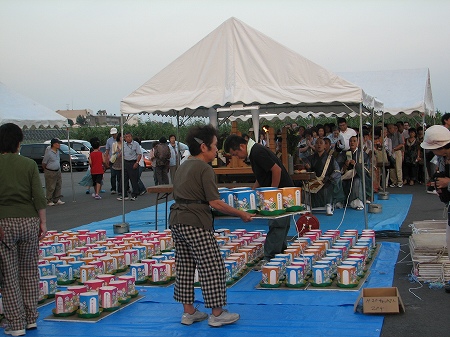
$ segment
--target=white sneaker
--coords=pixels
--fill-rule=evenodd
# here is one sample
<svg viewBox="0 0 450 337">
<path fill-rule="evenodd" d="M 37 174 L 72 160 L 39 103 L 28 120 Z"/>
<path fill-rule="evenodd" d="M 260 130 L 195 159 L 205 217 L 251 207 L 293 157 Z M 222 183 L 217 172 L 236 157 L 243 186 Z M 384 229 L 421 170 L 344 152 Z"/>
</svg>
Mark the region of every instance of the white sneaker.
<svg viewBox="0 0 450 337">
<path fill-rule="evenodd" d="M 187 313 L 183 313 L 181 321 L 181 324 L 188 325 L 190 325 L 194 323 L 195 322 L 199 322 L 204 320 L 208 318 L 208 314 L 206 313 L 201 312 L 196 309 L 196 311 L 192 314 Z"/>
<path fill-rule="evenodd" d="M 231 324 L 235 322 L 240 319 L 240 318 L 239 314 L 233 313 L 229 313 L 225 308 L 219 316 L 215 316 L 211 314 L 209 317 L 208 322 L 209 325 L 215 327 L 219 327 L 224 325 Z"/>
<path fill-rule="evenodd" d="M 47 205 L 48 206 L 53 206 L 56 204 L 52 202 L 48 202 Z"/>
<path fill-rule="evenodd" d="M 58 205 L 62 205 L 66 203 L 60 200 L 59 200 L 54 204 Z"/>
<path fill-rule="evenodd" d="M 364 209 L 364 205 L 362 201 L 358 199 L 354 199 L 356 200 L 353 200 L 353 206 L 354 206 L 353 208 L 357 210 L 362 210 Z"/>
<path fill-rule="evenodd" d="M 333 215 L 333 209 L 331 204 L 326 204 L 326 215 L 330 216 Z"/>
<path fill-rule="evenodd" d="M 112 190 L 111 193 L 112 195 L 118 193 L 114 190 Z"/>
<path fill-rule="evenodd" d="M 10 330 L 9 328 L 5 328 L 4 333 L 4 334 L 14 336 L 24 336 L 26 333 L 25 329 L 21 330 Z"/>
<path fill-rule="evenodd" d="M 350 204 L 351 208 L 359 210 L 364 208 L 364 205 L 361 200 L 357 199 L 354 199 Z"/>
<path fill-rule="evenodd" d="M 29 323 L 31 324 L 27 324 L 26 327 L 27 330 L 34 329 L 38 328 L 37 327 L 37 323 Z"/>
</svg>

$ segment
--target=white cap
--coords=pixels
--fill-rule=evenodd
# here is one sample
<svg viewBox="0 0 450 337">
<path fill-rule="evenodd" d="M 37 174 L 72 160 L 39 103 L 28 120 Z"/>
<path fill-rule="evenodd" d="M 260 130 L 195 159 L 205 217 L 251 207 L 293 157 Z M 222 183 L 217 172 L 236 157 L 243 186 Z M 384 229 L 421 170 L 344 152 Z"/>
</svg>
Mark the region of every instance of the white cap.
<svg viewBox="0 0 450 337">
<path fill-rule="evenodd" d="M 421 143 L 421 147 L 425 149 L 431 149 L 429 150 L 437 149 L 443 147 L 449 143 L 450 143 L 450 131 L 445 127 L 441 125 L 434 125 L 426 130 L 423 142 Z"/>
<path fill-rule="evenodd" d="M 117 128 L 113 127 L 112 129 L 111 127 L 110 134 L 112 135 L 113 134 L 117 134 Z"/>
</svg>

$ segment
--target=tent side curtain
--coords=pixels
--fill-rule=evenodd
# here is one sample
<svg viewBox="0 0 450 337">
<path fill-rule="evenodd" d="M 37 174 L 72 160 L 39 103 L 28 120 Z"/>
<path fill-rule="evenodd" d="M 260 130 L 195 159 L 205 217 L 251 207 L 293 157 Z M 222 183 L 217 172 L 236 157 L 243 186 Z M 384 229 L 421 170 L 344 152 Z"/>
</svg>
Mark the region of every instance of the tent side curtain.
<svg viewBox="0 0 450 337">
<path fill-rule="evenodd" d="M 273 118 L 284 119 L 288 117 L 294 119 L 298 117 L 306 118 L 310 116 L 345 117 L 355 117 L 360 115 L 360 103 L 349 103 L 334 102 L 331 104 L 325 104 L 321 103 L 296 105 L 285 104 L 259 105 L 259 112 L 260 118 L 273 119 Z M 179 111 L 170 110 L 166 112 L 160 111 L 152 112 L 151 114 L 163 116 L 178 116 L 182 118 L 191 117 L 210 117 L 209 109 L 203 108 L 199 108 L 194 110 L 190 109 L 183 109 Z M 249 110 L 234 110 L 216 112 L 219 119 L 227 118 L 234 120 L 238 119 L 244 121 L 252 118 Z M 363 105 L 363 114 L 368 115 L 372 110 Z M 381 106 L 380 111 L 383 105 L 377 101 L 377 106 Z M 149 112 L 141 111 L 140 114 L 149 114 Z"/>
</svg>

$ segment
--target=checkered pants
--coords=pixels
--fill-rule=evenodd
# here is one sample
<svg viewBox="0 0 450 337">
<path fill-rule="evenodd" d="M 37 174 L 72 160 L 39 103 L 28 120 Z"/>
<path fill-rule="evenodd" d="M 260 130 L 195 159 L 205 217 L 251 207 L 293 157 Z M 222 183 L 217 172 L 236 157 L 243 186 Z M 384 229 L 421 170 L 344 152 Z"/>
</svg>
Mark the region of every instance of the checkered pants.
<svg viewBox="0 0 450 337">
<path fill-rule="evenodd" d="M 3 229 L 5 234 L 3 241 L 6 244 L 0 243 L 0 269 L 3 275 L 1 287 L 4 312 L 5 317 L 11 330 L 19 330 L 24 329 L 25 325 L 36 322 L 38 315 L 37 308 L 37 304 L 39 296 L 39 279 L 38 264 L 39 254 L 38 252 L 39 218 L 35 217 L 31 218 L 8 218 L 0 219 L 0 225 Z"/>
<path fill-rule="evenodd" d="M 193 285 L 196 265 L 198 270 L 205 307 L 210 308 L 221 307 L 226 305 L 226 274 L 225 265 L 212 231 L 188 225 L 180 224 L 171 225 L 172 235 L 175 243 L 176 255 L 176 280 L 174 290 L 174 299 L 184 304 L 192 304 L 194 301 L 194 287 Z"/>
</svg>

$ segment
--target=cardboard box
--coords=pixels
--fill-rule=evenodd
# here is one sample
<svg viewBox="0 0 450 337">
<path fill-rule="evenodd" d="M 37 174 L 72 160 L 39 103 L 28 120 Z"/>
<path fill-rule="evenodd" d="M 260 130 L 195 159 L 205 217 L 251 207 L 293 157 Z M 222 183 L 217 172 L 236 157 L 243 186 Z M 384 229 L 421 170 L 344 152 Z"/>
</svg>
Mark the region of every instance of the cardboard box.
<svg viewBox="0 0 450 337">
<path fill-rule="evenodd" d="M 364 313 L 375 314 L 398 313 L 405 310 L 403 303 L 397 288 L 395 287 L 391 287 L 387 288 L 365 288 L 363 289 L 354 305 L 354 310 L 355 312 L 362 298 L 362 312 Z"/>
</svg>

